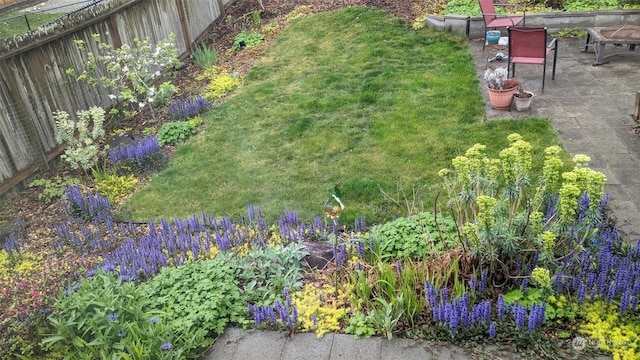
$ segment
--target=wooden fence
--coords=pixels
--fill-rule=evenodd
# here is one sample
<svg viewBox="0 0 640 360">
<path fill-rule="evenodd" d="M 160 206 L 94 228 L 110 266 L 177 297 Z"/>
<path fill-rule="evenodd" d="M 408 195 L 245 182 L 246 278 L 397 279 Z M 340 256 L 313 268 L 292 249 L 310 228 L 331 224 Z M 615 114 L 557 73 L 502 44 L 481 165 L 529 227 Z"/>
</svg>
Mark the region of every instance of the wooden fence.
<svg viewBox="0 0 640 360">
<path fill-rule="evenodd" d="M 186 53 L 197 38 L 219 17 L 223 15 L 225 8 L 235 0 L 107 0 L 21 36 L 17 36 L 0 45 L 0 196 L 15 194 L 17 190 L 15 186 L 22 183 L 39 168 L 48 167 L 49 161 L 59 154 L 60 150 L 55 138 L 55 124 L 52 113 L 62 110 L 72 114 L 95 105 L 107 108 L 113 105 L 106 89 L 72 81 L 64 72 L 69 68 L 81 69 L 88 55 L 78 50 L 73 40 L 81 39 L 92 45 L 92 34 L 100 34 L 103 41 L 115 47 L 132 43 L 135 38 L 142 39 L 149 36 L 154 44 L 174 32 L 180 55 Z M 97 52 L 96 48 L 88 47 L 88 51 Z"/>
</svg>

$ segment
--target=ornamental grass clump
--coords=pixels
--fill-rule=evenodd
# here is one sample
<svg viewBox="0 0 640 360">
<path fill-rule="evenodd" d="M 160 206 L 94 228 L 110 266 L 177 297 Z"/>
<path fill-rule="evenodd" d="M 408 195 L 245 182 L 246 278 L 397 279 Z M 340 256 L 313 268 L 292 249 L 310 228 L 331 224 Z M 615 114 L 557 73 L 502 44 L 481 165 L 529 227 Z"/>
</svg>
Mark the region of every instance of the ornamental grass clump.
<svg viewBox="0 0 640 360">
<path fill-rule="evenodd" d="M 117 168 L 121 170 L 146 171 L 160 169 L 167 161 L 167 157 L 160 145 L 157 136 L 152 135 L 134 140 L 131 144 L 119 146 L 113 149 L 109 153 L 109 158 L 112 164 Z"/>
<path fill-rule="evenodd" d="M 171 119 L 177 121 L 183 121 L 191 118 L 195 116 L 203 113 L 209 110 L 213 107 L 213 104 L 199 95 L 195 98 L 183 99 L 177 99 L 171 102 L 168 108 L 168 114 Z"/>
</svg>

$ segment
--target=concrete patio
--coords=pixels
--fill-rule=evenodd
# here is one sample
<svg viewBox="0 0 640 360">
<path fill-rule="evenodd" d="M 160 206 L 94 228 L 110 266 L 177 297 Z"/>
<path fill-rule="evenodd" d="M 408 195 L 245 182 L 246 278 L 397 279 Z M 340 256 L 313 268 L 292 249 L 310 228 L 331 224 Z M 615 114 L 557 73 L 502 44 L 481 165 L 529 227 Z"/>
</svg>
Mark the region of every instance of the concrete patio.
<svg viewBox="0 0 640 360">
<path fill-rule="evenodd" d="M 470 40 L 470 48 L 473 54 L 486 101 L 486 119 L 509 118 L 520 120 L 532 116 L 550 119 L 564 147 L 571 155 L 584 154 L 591 158 L 591 168 L 603 172 L 608 180 L 605 189 L 611 196 L 610 206 L 617 220 L 617 224 L 626 241 L 635 242 L 640 234 L 640 129 L 632 116 L 636 93 L 640 88 L 640 58 L 633 56 L 616 56 L 609 59 L 609 63 L 594 67 L 595 55 L 591 50 L 583 53 L 585 38 L 559 38 L 558 43 L 558 55 L 555 81 L 551 81 L 552 55 L 548 57 L 547 72 L 544 93 L 541 94 L 542 66 L 530 65 L 516 65 L 516 78 L 524 80 L 526 88 L 535 94 L 530 111 L 517 113 L 513 104 L 510 111 L 499 111 L 491 108 L 482 76 L 487 67 L 506 66 L 508 61 L 487 63 L 487 51 L 483 50 L 481 40 Z"/>
</svg>

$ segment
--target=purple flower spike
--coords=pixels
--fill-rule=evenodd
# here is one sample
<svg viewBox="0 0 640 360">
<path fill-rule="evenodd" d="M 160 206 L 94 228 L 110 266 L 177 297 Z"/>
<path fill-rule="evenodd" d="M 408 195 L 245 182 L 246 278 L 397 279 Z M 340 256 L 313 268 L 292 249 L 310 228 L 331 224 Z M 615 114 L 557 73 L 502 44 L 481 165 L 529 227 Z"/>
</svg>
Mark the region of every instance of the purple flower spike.
<svg viewBox="0 0 640 360">
<path fill-rule="evenodd" d="M 488 333 L 490 338 L 495 338 L 496 336 L 496 326 L 494 322 L 492 322 L 489 327 Z"/>
</svg>

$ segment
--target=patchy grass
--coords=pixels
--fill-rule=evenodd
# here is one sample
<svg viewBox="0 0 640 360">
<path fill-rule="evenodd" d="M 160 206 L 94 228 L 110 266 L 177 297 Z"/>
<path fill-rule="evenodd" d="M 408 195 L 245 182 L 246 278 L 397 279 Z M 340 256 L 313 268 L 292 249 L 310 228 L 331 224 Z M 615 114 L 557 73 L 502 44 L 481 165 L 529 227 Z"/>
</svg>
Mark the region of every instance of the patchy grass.
<svg viewBox="0 0 640 360">
<path fill-rule="evenodd" d="M 26 13 L 15 12 L 3 15 L 0 19 L 0 39 L 2 39 L 25 33 L 47 23 L 64 15 L 59 13 Z"/>
<path fill-rule="evenodd" d="M 324 202 L 331 193 L 336 182 L 341 182 L 342 199 L 346 206 L 340 221 L 348 224 L 361 215 L 376 223 L 407 214 L 407 201 L 430 210 L 437 193 L 438 170 L 449 165 L 452 158 L 479 141 L 494 150 L 506 147 L 506 134 L 518 132 L 539 150 L 558 141 L 548 121 L 540 119 L 483 122 L 484 106 L 472 58 L 464 39 L 428 30 L 414 31 L 403 21 L 378 10 L 358 8 L 349 8 L 296 20 L 281 35 L 247 76 L 245 87 L 205 116 L 206 129 L 184 145 L 179 146 L 167 169 L 153 178 L 148 186 L 135 193 L 123 210 L 135 219 L 182 217 L 202 211 L 212 214 L 238 216 L 251 204 L 260 205 L 269 220 L 280 216 L 285 209 L 296 210 L 304 220 L 322 214 Z"/>
</svg>

